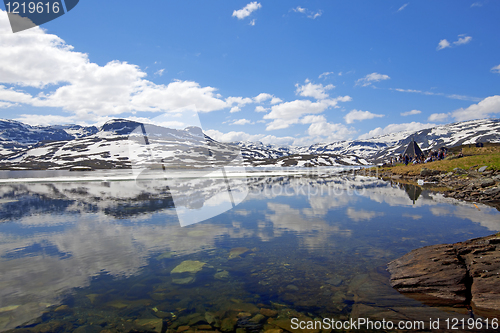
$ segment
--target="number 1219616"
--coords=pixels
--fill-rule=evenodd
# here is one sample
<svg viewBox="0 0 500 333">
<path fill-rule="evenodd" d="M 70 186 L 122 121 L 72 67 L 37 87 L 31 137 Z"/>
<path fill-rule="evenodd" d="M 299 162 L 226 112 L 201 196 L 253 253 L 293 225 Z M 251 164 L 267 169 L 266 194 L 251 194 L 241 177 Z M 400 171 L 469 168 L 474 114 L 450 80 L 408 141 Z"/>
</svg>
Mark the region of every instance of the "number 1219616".
<svg viewBox="0 0 500 333">
<path fill-rule="evenodd" d="M 59 13 L 60 9 L 59 2 L 56 1 L 51 3 L 49 2 L 44 3 L 42 2 L 8 2 L 5 4 L 8 13 L 17 14 L 24 14 L 28 13 L 33 14 L 33 13 L 44 14 L 55 13 L 55 14 Z"/>
</svg>

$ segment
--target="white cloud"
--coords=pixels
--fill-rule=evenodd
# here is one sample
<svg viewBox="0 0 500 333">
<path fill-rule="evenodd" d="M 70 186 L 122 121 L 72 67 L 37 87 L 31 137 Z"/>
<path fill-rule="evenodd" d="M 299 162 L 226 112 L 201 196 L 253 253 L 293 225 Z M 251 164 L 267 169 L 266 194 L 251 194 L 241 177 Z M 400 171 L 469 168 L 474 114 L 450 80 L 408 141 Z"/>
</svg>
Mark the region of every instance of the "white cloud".
<svg viewBox="0 0 500 333">
<path fill-rule="evenodd" d="M 270 103 L 270 104 L 274 105 L 275 104 L 281 103 L 282 101 L 281 99 L 277 97 L 273 97 Z"/>
<path fill-rule="evenodd" d="M 260 94 L 253 98 L 256 103 L 261 103 L 265 101 L 273 98 L 273 95 L 266 93 L 260 93 Z"/>
<path fill-rule="evenodd" d="M 0 108 L 8 108 L 10 107 L 18 105 L 16 104 L 5 102 L 0 101 Z"/>
<path fill-rule="evenodd" d="M 235 113 L 241 111 L 240 107 L 236 106 L 235 106 L 230 109 L 230 113 Z"/>
<path fill-rule="evenodd" d="M 257 19 L 252 19 L 249 23 L 250 26 L 255 26 L 256 20 Z"/>
<path fill-rule="evenodd" d="M 485 98 L 481 101 L 466 108 L 465 109 L 461 108 L 452 112 L 451 116 L 458 121 L 462 121 L 466 120 L 486 118 L 495 114 L 500 114 L 500 95 L 496 95 Z"/>
<path fill-rule="evenodd" d="M 471 4 L 470 8 L 471 6 L 471 8 L 476 7 L 482 7 L 483 5 L 483 4 L 479 2 L 474 2 L 476 3 Z"/>
<path fill-rule="evenodd" d="M 326 118 L 322 115 L 307 115 L 300 119 L 300 123 L 305 124 L 309 124 L 321 122 L 327 122 Z"/>
<path fill-rule="evenodd" d="M 316 12 L 311 11 L 306 8 L 298 6 L 296 8 L 292 8 L 291 10 L 297 13 L 300 13 L 305 15 L 309 18 L 312 19 L 316 19 L 316 18 L 321 16 L 322 14 L 322 10 L 319 10 Z"/>
<path fill-rule="evenodd" d="M 56 124 L 71 124 L 75 123 L 74 117 L 68 116 L 47 115 L 25 114 L 20 114 L 15 120 L 31 125 L 39 125 L 46 126 Z"/>
<path fill-rule="evenodd" d="M 352 207 L 349 207 L 346 212 L 348 217 L 352 220 L 356 222 L 358 222 L 366 220 L 370 220 L 376 217 L 386 215 L 382 212 L 368 211 L 366 211 L 362 209 L 357 210 Z"/>
<path fill-rule="evenodd" d="M 359 139 L 368 139 L 377 136 L 394 133 L 404 131 L 417 131 L 422 129 L 431 128 L 437 125 L 430 123 L 426 123 L 412 122 L 410 123 L 392 124 L 388 125 L 384 128 L 379 127 L 374 129 L 367 133 L 360 136 L 359 135 Z"/>
<path fill-rule="evenodd" d="M 256 112 L 266 112 L 270 109 L 263 108 L 265 107 L 258 105 L 260 106 L 256 106 L 255 111 Z"/>
<path fill-rule="evenodd" d="M 324 99 L 316 102 L 312 102 L 308 100 L 296 100 L 289 102 L 287 102 L 272 106 L 270 113 L 264 116 L 264 119 L 269 119 L 273 120 L 271 123 L 267 124 L 266 130 L 271 130 L 287 128 L 292 124 L 296 124 L 302 116 L 310 114 L 318 114 L 330 107 L 335 107 L 340 102 L 346 102 L 351 100 L 351 97 L 347 96 L 339 97 L 333 99 Z"/>
<path fill-rule="evenodd" d="M 447 98 L 454 99 L 471 101 L 475 101 L 479 102 L 483 99 L 475 97 L 470 96 L 454 94 L 446 94 L 438 92 L 434 92 L 424 91 L 412 89 L 390 88 L 390 90 L 392 90 L 400 92 L 404 92 L 415 93 L 432 96 L 442 96 Z"/>
<path fill-rule="evenodd" d="M 333 72 L 325 72 L 321 74 L 320 74 L 318 78 L 321 79 L 323 77 L 326 79 L 327 76 L 332 75 L 335 73 Z M 340 76 L 340 73 L 339 74 Z"/>
<path fill-rule="evenodd" d="M 293 144 L 295 139 L 292 137 L 278 137 L 270 135 L 257 134 L 255 135 L 249 134 L 245 132 L 239 131 L 232 131 L 227 133 L 223 133 L 217 130 L 205 130 L 204 132 L 210 137 L 217 141 L 224 142 L 229 142 L 246 141 L 257 142 L 259 141 L 265 144 L 288 145 Z"/>
<path fill-rule="evenodd" d="M 315 84 L 311 83 L 307 78 L 305 81 L 306 85 L 302 85 L 296 84 L 296 94 L 305 97 L 312 97 L 319 100 L 322 99 L 328 98 L 330 96 L 325 92 L 334 88 L 335 88 L 332 84 L 326 85 L 328 86 L 324 86 L 321 84 Z"/>
<path fill-rule="evenodd" d="M 295 12 L 305 13 L 303 14 L 305 14 L 307 9 L 299 6 L 296 6 L 298 7 L 291 9 Z"/>
<path fill-rule="evenodd" d="M 324 141 L 328 141 L 328 142 L 347 139 L 357 132 L 353 129 L 348 129 L 345 125 L 338 123 L 330 123 L 321 121 L 323 122 L 316 122 L 312 123 L 308 129 L 308 134 L 314 138 L 313 142 Z"/>
<path fill-rule="evenodd" d="M 63 108 L 76 121 L 94 122 L 104 117 L 121 115 L 125 113 L 150 111 L 157 112 L 170 111 L 192 105 L 200 112 L 207 112 L 232 107 L 234 103 L 241 104 L 253 102 L 250 98 L 235 97 L 223 100 L 213 87 L 201 87 L 197 82 L 176 80 L 166 85 L 159 85 L 145 79 L 147 74 L 136 65 L 114 60 L 102 66 L 90 61 L 87 54 L 76 51 L 57 36 L 45 33 L 40 27 L 31 28 L 29 33 L 11 33 L 7 16 L 0 10 L 0 65 L 0 100 L 4 103 L 22 103 L 30 106 Z M 13 85 L 12 89 L 1 85 L 1 84 Z"/>
<path fill-rule="evenodd" d="M 420 114 L 422 112 L 419 110 L 413 110 L 409 111 L 400 113 L 401 116 L 407 116 Z"/>
<path fill-rule="evenodd" d="M 317 19 L 316 18 L 321 16 L 322 15 L 322 11 L 320 10 L 315 13 L 313 12 L 306 17 L 313 19 Z"/>
<path fill-rule="evenodd" d="M 491 67 L 491 72 L 495 73 L 500 74 L 500 64 L 496 66 L 492 68 Z"/>
<path fill-rule="evenodd" d="M 403 5 L 398 9 L 398 12 L 403 10 L 410 4 L 408 3 L 407 3 Z"/>
<path fill-rule="evenodd" d="M 155 75 L 162 76 L 165 70 L 166 69 L 161 69 L 156 72 L 155 71 Z"/>
<path fill-rule="evenodd" d="M 428 121 L 434 121 L 441 122 L 446 121 L 449 117 L 450 116 L 449 113 L 435 113 L 433 114 L 432 114 L 428 117 Z"/>
<path fill-rule="evenodd" d="M 251 98 L 245 97 L 229 97 L 225 100 L 229 107 L 235 104 L 236 104 L 241 107 L 254 102 L 255 101 Z"/>
<path fill-rule="evenodd" d="M 438 44 L 437 49 L 438 51 L 447 48 L 451 48 L 452 46 L 456 46 L 463 45 L 469 43 L 472 39 L 472 37 L 464 34 L 460 34 L 462 35 L 458 35 L 458 40 L 453 42 L 452 45 L 448 40 L 444 39 L 440 40 L 440 42 Z"/>
<path fill-rule="evenodd" d="M 445 48 L 451 47 L 450 43 L 445 39 L 442 39 L 438 44 L 437 50 L 441 50 Z"/>
<path fill-rule="evenodd" d="M 469 43 L 472 39 L 472 37 L 463 35 L 460 35 L 458 40 L 452 43 L 455 45 L 461 45 Z"/>
<path fill-rule="evenodd" d="M 234 121 L 230 124 L 235 125 L 240 125 L 253 124 L 253 122 L 249 120 L 245 119 L 239 119 Z"/>
<path fill-rule="evenodd" d="M 373 82 L 377 82 L 390 79 L 391 78 L 387 75 L 385 75 L 374 72 L 365 76 L 364 78 L 361 78 L 356 81 L 356 85 L 367 86 L 371 85 Z"/>
<path fill-rule="evenodd" d="M 260 3 L 256 2 L 252 2 L 248 4 L 243 8 L 239 10 L 234 10 L 232 16 L 235 17 L 236 17 L 241 20 L 249 16 L 253 11 L 257 10 L 263 6 Z"/>
<path fill-rule="evenodd" d="M 378 117 L 384 117 L 384 115 L 380 114 L 375 114 L 368 111 L 363 111 L 354 109 L 348 113 L 344 118 L 347 124 L 351 124 L 355 121 L 360 121 L 368 119 L 372 119 Z"/>
</svg>

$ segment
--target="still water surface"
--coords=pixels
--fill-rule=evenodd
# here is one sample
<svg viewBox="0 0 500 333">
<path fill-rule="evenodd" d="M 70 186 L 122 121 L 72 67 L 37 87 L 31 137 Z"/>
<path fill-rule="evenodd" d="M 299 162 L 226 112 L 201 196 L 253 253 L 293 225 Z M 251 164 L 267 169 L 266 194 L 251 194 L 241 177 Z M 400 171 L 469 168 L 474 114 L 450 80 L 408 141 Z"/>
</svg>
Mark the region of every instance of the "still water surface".
<svg viewBox="0 0 500 333">
<path fill-rule="evenodd" d="M 273 328 L 287 328 L 282 318 L 290 317 L 347 319 L 353 316 L 376 316 L 384 312 L 399 318 L 428 319 L 429 314 L 460 315 L 461 310 L 433 309 L 399 294 L 389 286 L 385 268 L 387 263 L 416 248 L 428 245 L 457 242 L 494 233 L 500 230 L 500 214 L 493 208 L 454 201 L 413 186 L 392 184 L 371 178 L 324 173 L 296 176 L 247 175 L 249 193 L 245 200 L 233 209 L 201 222 L 182 227 L 172 200 L 166 190 L 149 193 L 132 181 L 4 183 L 0 185 L 0 331 L 30 329 L 34 331 L 72 332 L 78 329 L 83 332 L 111 332 L 137 330 L 160 332 L 185 326 L 206 330 L 218 329 L 228 331 L 243 328 L 250 332 Z M 206 202 L 207 186 L 186 193 L 185 207 L 199 210 Z M 271 310 L 260 320 L 248 321 L 262 308 Z M 184 266 L 192 271 L 178 273 Z"/>
</svg>

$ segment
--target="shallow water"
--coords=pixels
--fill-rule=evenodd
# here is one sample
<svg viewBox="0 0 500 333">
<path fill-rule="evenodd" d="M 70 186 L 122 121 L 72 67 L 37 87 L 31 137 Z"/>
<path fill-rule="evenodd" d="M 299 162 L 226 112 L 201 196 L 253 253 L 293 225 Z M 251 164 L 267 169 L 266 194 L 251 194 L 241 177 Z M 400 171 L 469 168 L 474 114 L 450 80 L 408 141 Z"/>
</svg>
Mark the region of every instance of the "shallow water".
<svg viewBox="0 0 500 333">
<path fill-rule="evenodd" d="M 12 183 L 0 185 L 0 330 L 20 330 L 70 332 L 79 329 L 86 332 L 143 330 L 159 332 L 185 326 L 202 329 L 262 331 L 267 328 L 284 328 L 291 317 L 348 319 L 353 316 L 370 317 L 386 313 L 388 317 L 429 320 L 429 315 L 458 316 L 467 315 L 462 309 L 432 309 L 389 288 L 386 263 L 416 248 L 428 245 L 457 242 L 494 233 L 500 230 L 500 214 L 493 208 L 454 201 L 413 186 L 392 184 L 371 178 L 330 174 L 323 170 L 313 175 L 287 176 L 248 175 L 240 178 L 247 186 L 246 198 L 234 208 L 208 219 L 182 227 L 178 215 L 181 210 L 198 210 L 223 204 L 217 193 L 225 189 L 218 183 L 198 183 L 193 185 L 183 198 L 173 200 L 161 182 L 155 182 L 155 192 L 133 181 Z M 170 273 L 185 261 L 202 267 L 190 273 Z M 261 308 L 273 310 L 261 320 L 250 321 Z"/>
</svg>

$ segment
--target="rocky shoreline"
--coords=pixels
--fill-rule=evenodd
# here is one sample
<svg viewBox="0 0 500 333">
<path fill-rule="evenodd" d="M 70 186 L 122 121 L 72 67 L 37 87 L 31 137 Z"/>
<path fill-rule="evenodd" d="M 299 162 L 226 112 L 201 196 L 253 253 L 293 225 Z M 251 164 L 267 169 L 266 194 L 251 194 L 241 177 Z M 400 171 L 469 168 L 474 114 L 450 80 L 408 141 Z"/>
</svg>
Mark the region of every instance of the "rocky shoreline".
<svg viewBox="0 0 500 333">
<path fill-rule="evenodd" d="M 387 269 L 391 275 L 390 280 L 393 287 L 405 295 L 423 302 L 431 306 L 450 306 L 467 308 L 471 317 L 478 315 L 488 317 L 500 317 L 500 233 L 494 235 L 469 240 L 453 244 L 443 244 L 429 246 L 413 250 L 402 257 L 389 263 Z M 433 191 L 441 192 L 444 196 L 475 203 L 481 203 L 495 208 L 500 211 L 500 170 L 488 170 L 487 166 L 475 166 L 465 170 L 457 167 L 451 172 L 443 172 L 422 167 L 419 175 L 413 175 L 394 173 L 389 169 L 385 169 L 368 172 L 364 169 L 355 170 L 357 175 L 371 176 L 388 181 L 411 184 Z"/>
<path fill-rule="evenodd" d="M 355 171 L 357 175 L 373 176 L 385 180 L 412 184 L 421 186 L 427 190 L 442 192 L 444 196 L 475 203 L 482 203 L 493 207 L 500 211 L 500 170 L 488 170 L 486 166 L 475 166 L 465 170 L 460 168 L 456 168 L 451 172 L 443 172 L 422 167 L 419 175 L 395 174 L 390 169 L 374 170 L 366 171 L 366 169 L 359 169 Z"/>
</svg>

